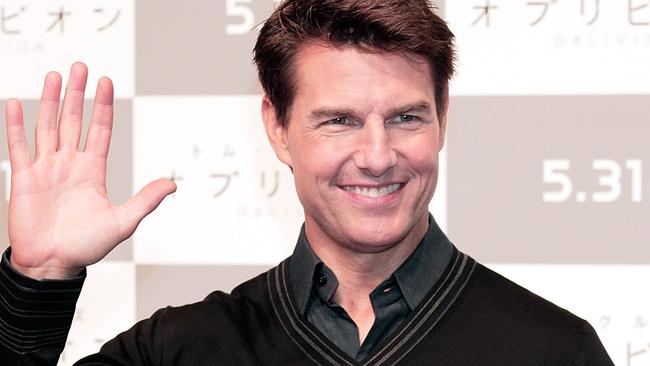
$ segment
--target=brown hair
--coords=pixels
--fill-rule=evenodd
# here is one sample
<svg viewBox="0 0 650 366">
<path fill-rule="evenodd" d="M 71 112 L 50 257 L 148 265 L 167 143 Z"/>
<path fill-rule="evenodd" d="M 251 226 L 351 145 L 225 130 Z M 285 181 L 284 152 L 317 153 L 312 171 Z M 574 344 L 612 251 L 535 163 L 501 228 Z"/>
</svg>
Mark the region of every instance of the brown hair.
<svg viewBox="0 0 650 366">
<path fill-rule="evenodd" d="M 254 61 L 257 65 L 259 78 L 265 93 L 275 107 L 280 121 L 285 127 L 288 122 L 289 114 L 295 91 L 292 81 L 293 61 L 301 45 L 309 41 L 323 41 L 336 46 L 352 45 L 367 52 L 409 53 L 423 56 L 430 64 L 435 91 L 436 105 L 439 116 L 445 112 L 448 82 L 453 74 L 454 50 L 453 41 L 454 37 L 444 21 L 434 13 L 432 6 L 427 0 L 284 0 L 266 21 L 260 31 L 254 50 Z"/>
</svg>

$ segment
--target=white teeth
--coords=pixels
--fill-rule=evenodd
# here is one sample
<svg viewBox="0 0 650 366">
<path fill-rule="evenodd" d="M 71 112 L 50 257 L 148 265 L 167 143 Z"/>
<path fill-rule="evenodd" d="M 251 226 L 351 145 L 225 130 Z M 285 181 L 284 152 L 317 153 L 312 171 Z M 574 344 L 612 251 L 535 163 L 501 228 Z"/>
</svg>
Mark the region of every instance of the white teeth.
<svg viewBox="0 0 650 366">
<path fill-rule="evenodd" d="M 401 184 L 397 183 L 398 184 L 391 184 L 391 185 L 379 188 L 373 188 L 353 186 L 345 186 L 342 188 L 346 191 L 368 197 L 375 198 L 382 197 L 387 195 L 395 191 L 400 188 Z"/>
</svg>

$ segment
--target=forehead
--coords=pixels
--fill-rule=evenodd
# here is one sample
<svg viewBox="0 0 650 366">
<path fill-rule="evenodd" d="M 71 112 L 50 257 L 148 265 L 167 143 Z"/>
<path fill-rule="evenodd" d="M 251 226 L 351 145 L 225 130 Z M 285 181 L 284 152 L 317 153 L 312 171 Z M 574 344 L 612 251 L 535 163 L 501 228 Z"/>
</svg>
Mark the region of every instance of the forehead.
<svg viewBox="0 0 650 366">
<path fill-rule="evenodd" d="M 351 98 L 350 102 L 361 97 L 367 102 L 370 94 L 380 98 L 395 98 L 402 99 L 413 98 L 426 99 L 433 98 L 434 93 L 433 80 L 430 68 L 430 63 L 423 57 L 413 54 L 402 54 L 382 52 L 371 52 L 351 46 L 336 46 L 312 42 L 301 46 L 294 60 L 293 80 L 295 88 L 294 102 L 298 99 L 310 98 L 333 99 L 337 97 L 344 98 Z"/>
</svg>

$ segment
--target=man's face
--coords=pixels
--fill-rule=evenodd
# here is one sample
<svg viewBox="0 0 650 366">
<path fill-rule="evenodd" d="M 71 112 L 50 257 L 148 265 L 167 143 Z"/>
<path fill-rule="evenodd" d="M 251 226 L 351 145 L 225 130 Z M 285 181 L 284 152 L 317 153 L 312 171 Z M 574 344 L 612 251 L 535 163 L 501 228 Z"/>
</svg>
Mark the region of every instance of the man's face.
<svg viewBox="0 0 650 366">
<path fill-rule="evenodd" d="M 383 53 L 364 53 L 352 47 L 337 48 L 314 44 L 309 44 L 302 47 L 295 60 L 294 80 L 296 91 L 287 128 L 268 122 L 275 117 L 269 102 L 265 101 L 264 113 L 266 126 L 277 154 L 282 161 L 292 167 L 298 196 L 304 208 L 307 236 L 314 245 L 327 242 L 365 253 L 381 252 L 410 238 L 420 240 L 428 225 L 428 205 L 436 186 L 438 170 L 438 153 L 443 144 L 445 123 L 438 120 L 431 74 L 428 62 L 414 55 L 406 56 Z"/>
</svg>

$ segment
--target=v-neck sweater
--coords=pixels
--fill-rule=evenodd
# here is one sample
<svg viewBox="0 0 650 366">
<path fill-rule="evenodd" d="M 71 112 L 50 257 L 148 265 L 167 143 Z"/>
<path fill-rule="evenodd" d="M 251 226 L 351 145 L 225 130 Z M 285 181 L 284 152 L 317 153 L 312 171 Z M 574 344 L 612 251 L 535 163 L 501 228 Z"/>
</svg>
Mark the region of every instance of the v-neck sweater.
<svg viewBox="0 0 650 366">
<path fill-rule="evenodd" d="M 560 366 L 570 365 L 609 366 L 613 365 L 592 327 L 585 321 L 539 297 L 490 270 L 454 248 L 453 258 L 440 278 L 421 302 L 395 331 L 384 338 L 364 360 L 357 361 L 338 349 L 299 313 L 291 292 L 287 270 L 291 257 L 272 269 L 244 283 L 228 294 L 218 291 L 211 294 L 202 302 L 179 307 L 169 307 L 162 309 L 105 344 L 98 353 L 78 361 L 76 365 L 235 365 L 239 366 L 280 365 L 337 365 L 342 366 L 435 365 L 454 366 L 458 365 L 507 366 L 537 365 Z M 47 348 L 47 332 L 41 332 L 30 339 L 27 332 L 19 343 L 0 343 L 0 359 L 3 365 L 55 365 L 54 351 Z"/>
<path fill-rule="evenodd" d="M 454 257 L 441 278 L 412 313 L 394 333 L 389 335 L 362 361 L 357 361 L 338 349 L 299 313 L 292 297 L 287 268 L 290 258 L 271 270 L 241 285 L 230 294 L 215 292 L 204 301 L 197 304 L 162 310 L 105 345 L 99 354 L 81 360 L 79 364 L 193 365 L 337 365 L 341 366 L 440 365 L 448 366 L 463 365 L 505 366 L 540 365 L 558 366 L 569 365 L 613 365 L 592 327 L 585 321 L 533 294 L 477 263 L 467 255 L 455 250 Z"/>
</svg>

